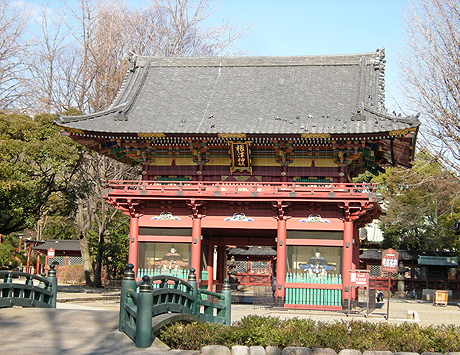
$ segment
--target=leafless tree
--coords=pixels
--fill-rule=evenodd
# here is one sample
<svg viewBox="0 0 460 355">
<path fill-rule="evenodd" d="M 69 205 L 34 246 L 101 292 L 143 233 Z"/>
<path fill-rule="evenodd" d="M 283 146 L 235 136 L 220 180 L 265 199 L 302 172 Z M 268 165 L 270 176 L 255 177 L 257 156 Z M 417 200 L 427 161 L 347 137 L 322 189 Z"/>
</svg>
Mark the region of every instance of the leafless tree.
<svg viewBox="0 0 460 355">
<path fill-rule="evenodd" d="M 13 7 L 9 0 L 0 0 L 0 107 L 1 109 L 10 107 L 21 98 L 22 94 L 23 83 L 22 79 L 25 68 L 23 60 L 24 60 L 27 44 L 22 37 L 26 29 L 28 22 L 28 15 L 24 9 L 17 7 Z"/>
<path fill-rule="evenodd" d="M 45 112 L 49 113 L 56 110 L 62 111 L 68 102 L 69 90 L 63 90 L 62 85 L 62 81 L 72 64 L 67 61 L 67 54 L 72 50 L 70 45 L 65 41 L 69 34 L 67 29 L 64 25 L 64 16 L 56 11 L 51 12 L 46 7 L 41 6 L 41 16 L 37 16 L 39 22 L 35 26 L 39 29 L 39 33 L 35 37 L 29 51 L 29 61 L 30 79 L 25 82 L 29 92 L 34 93 L 28 98 L 37 112 Z"/>
<path fill-rule="evenodd" d="M 164 56 L 210 56 L 228 54 L 237 55 L 236 42 L 249 31 L 249 26 L 238 28 L 227 20 L 216 26 L 210 26 L 207 21 L 215 14 L 216 6 L 209 0 L 154 0 L 145 8 L 129 9 L 122 1 L 94 0 L 66 0 L 65 5 L 65 16 L 57 11 L 50 12 L 42 8 L 42 18 L 39 24 L 40 34 L 32 52 L 30 66 L 33 76 L 29 82 L 29 88 L 38 100 L 34 102 L 34 107 L 51 111 L 61 111 L 70 107 L 74 107 L 85 113 L 95 112 L 108 107 L 121 86 L 127 67 L 127 58 L 130 51 L 141 55 Z"/>
<path fill-rule="evenodd" d="M 103 246 L 106 238 L 110 237 L 107 233 L 107 227 L 118 211 L 104 201 L 101 197 L 102 191 L 105 187 L 105 181 L 110 180 L 137 179 L 139 173 L 135 168 L 131 168 L 122 163 L 101 155 L 94 152 L 87 152 L 82 159 L 82 165 L 79 167 L 78 172 L 74 177 L 75 183 L 79 185 L 79 192 L 77 201 L 76 224 L 79 235 L 86 279 L 86 283 L 98 287 L 102 286 L 101 282 L 103 255 Z M 95 268 L 93 265 L 90 250 L 89 239 L 92 232 L 97 240 L 95 243 Z"/>
<path fill-rule="evenodd" d="M 249 30 L 251 26 L 247 25 L 240 28 L 236 27 L 231 21 L 224 21 L 220 24 L 215 26 L 209 26 L 206 21 L 213 17 L 217 9 L 216 4 L 208 0 L 152 0 L 149 7 L 141 11 L 135 12 L 127 19 L 135 32 L 133 49 L 137 54 L 157 56 L 204 56 L 235 55 L 239 54 L 236 44 Z"/>
<path fill-rule="evenodd" d="M 95 112 L 107 108 L 120 88 L 128 66 L 127 58 L 131 50 L 142 55 L 171 56 L 206 56 L 235 53 L 235 43 L 245 32 L 247 28 L 239 30 L 227 22 L 215 27 L 206 25 L 206 21 L 214 13 L 215 8 L 210 0 L 154 0 L 144 9 L 128 9 L 124 3 L 120 1 L 96 0 L 64 0 L 66 12 L 66 20 L 45 19 L 41 22 L 42 38 L 34 64 L 36 87 L 41 86 L 42 105 L 51 111 L 74 107 L 85 113 Z M 94 267 L 91 259 L 88 241 L 90 234 L 96 231 L 98 240 L 97 245 L 102 246 L 107 235 L 107 225 L 114 216 L 115 210 L 100 198 L 103 181 L 110 179 L 121 179 L 133 173 L 131 168 L 96 154 L 86 154 L 78 181 L 85 184 L 77 200 L 76 225 L 79 234 L 87 283 L 100 286 L 101 274 L 102 248 L 98 248 Z M 50 14 L 43 12 L 44 18 Z M 69 26 L 65 30 L 63 24 Z"/>
<path fill-rule="evenodd" d="M 422 0 L 412 2 L 405 15 L 406 25 L 406 31 L 408 35 L 407 52 L 403 54 L 401 60 L 405 83 L 405 91 L 409 102 L 414 109 L 420 111 L 422 123 L 421 142 L 424 146 L 429 147 L 432 153 L 445 165 L 460 173 L 460 28 L 460 3 L 456 0 Z"/>
</svg>

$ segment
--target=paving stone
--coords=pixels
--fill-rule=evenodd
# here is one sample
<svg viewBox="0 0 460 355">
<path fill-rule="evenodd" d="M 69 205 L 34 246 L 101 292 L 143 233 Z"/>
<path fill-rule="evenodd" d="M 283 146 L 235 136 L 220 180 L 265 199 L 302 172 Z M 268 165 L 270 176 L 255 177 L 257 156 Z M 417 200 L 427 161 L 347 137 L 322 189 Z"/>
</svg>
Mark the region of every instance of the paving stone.
<svg viewBox="0 0 460 355">
<path fill-rule="evenodd" d="M 340 351 L 338 355 L 362 355 L 361 351 L 352 349 L 344 349 Z"/>
<path fill-rule="evenodd" d="M 363 355 L 392 355 L 394 354 L 390 351 L 377 351 L 367 350 L 363 352 Z"/>
<path fill-rule="evenodd" d="M 287 347 L 283 349 L 282 354 L 283 355 L 312 355 L 312 352 L 310 348 L 302 347 Z"/>
<path fill-rule="evenodd" d="M 337 354 L 333 349 L 329 348 L 316 348 L 312 350 L 313 355 L 337 355 Z"/>
<path fill-rule="evenodd" d="M 224 346 L 218 345 L 209 345 L 211 346 L 206 346 L 201 349 L 201 354 L 204 355 L 231 355 L 231 350 L 228 348 Z"/>
<path fill-rule="evenodd" d="M 265 350 L 266 355 L 281 355 L 281 350 L 277 347 L 271 346 L 267 346 Z"/>
<path fill-rule="evenodd" d="M 266 355 L 265 348 L 262 346 L 251 346 L 249 349 L 249 351 L 250 355 Z"/>
<path fill-rule="evenodd" d="M 420 355 L 419 353 L 411 352 L 398 352 L 394 353 L 394 355 Z M 460 353 L 458 354 L 460 355 Z"/>
<path fill-rule="evenodd" d="M 231 354 L 234 355 L 248 355 L 250 354 L 249 349 L 249 347 L 245 346 L 241 346 L 237 345 L 239 346 L 233 346 L 231 350 Z"/>
</svg>

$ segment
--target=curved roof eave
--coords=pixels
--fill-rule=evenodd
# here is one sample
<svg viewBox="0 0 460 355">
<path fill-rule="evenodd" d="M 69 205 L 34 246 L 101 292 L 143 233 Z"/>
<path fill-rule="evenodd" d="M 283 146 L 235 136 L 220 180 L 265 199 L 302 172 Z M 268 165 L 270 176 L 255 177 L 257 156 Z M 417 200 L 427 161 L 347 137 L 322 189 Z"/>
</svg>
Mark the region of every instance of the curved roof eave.
<svg viewBox="0 0 460 355">
<path fill-rule="evenodd" d="M 156 132 L 167 134 L 264 134 L 268 135 L 279 134 L 287 135 L 304 134 L 329 134 L 333 135 L 382 134 L 393 131 L 416 128 L 421 124 L 417 116 L 399 117 L 387 113 L 359 101 L 364 97 L 363 88 L 364 66 L 371 66 L 370 73 L 377 69 L 383 71 L 384 50 L 373 53 L 346 55 L 290 57 L 180 58 L 163 58 L 136 56 L 131 57 L 128 72 L 116 98 L 108 109 L 90 114 L 75 116 L 59 116 L 55 123 L 66 131 L 87 132 L 103 134 L 131 134 Z M 209 119 L 213 117 L 215 124 L 210 121 L 203 124 L 204 117 L 186 117 L 189 109 L 185 103 L 175 118 L 175 125 L 171 114 L 177 106 L 171 105 L 162 111 L 158 108 L 166 99 L 157 98 L 159 90 L 151 90 L 154 81 L 154 89 L 162 88 L 166 91 L 175 89 L 162 83 L 161 79 L 168 80 L 168 77 L 156 76 L 165 68 L 177 68 L 200 75 L 203 68 L 216 67 L 220 76 L 220 69 L 224 65 L 243 71 L 246 67 L 294 68 L 280 78 L 265 72 L 268 78 L 251 77 L 257 80 L 272 80 L 274 85 L 280 85 L 287 78 L 299 76 L 298 71 L 300 67 L 314 67 L 313 74 L 319 73 L 328 76 L 327 71 L 322 67 L 356 66 L 356 74 L 350 72 L 344 80 L 354 81 L 359 74 L 359 89 L 354 83 L 353 90 L 360 91 L 353 106 L 353 98 L 347 102 L 345 113 L 334 107 L 337 111 L 331 117 L 325 112 L 313 116 L 299 105 L 296 109 L 289 103 L 285 105 L 283 114 L 272 117 L 268 114 L 256 116 L 253 111 L 243 118 L 240 112 L 234 113 L 241 123 L 228 123 L 235 118 L 227 115 L 229 111 L 216 112 L 216 115 L 210 114 Z M 297 79 L 296 85 L 307 85 L 316 77 L 313 75 L 306 78 Z M 328 97 L 324 96 L 312 97 L 310 106 L 314 109 L 319 106 L 314 104 L 318 100 L 327 101 Z M 336 85 L 334 75 L 325 83 L 321 83 L 319 88 Z M 296 100 L 290 97 L 283 97 L 283 90 L 275 92 L 281 101 Z M 381 84 L 373 73 L 369 79 L 380 90 Z M 178 76 L 176 85 L 187 85 L 179 80 L 188 77 Z M 344 86 L 343 95 L 353 95 Z M 193 79 L 187 83 L 197 90 Z M 327 103 L 322 102 L 323 111 L 328 110 Z M 237 97 L 243 100 L 248 98 L 237 93 Z M 242 124 L 252 120 L 252 124 L 246 126 Z M 240 104 L 234 100 L 230 104 Z M 151 69 L 155 72 L 149 77 Z M 226 89 L 234 87 L 226 85 Z M 251 101 L 245 101 L 246 106 Z M 374 101 L 381 100 L 374 97 Z M 271 90 L 269 85 L 266 90 Z M 207 76 L 212 77 L 212 73 Z"/>
</svg>

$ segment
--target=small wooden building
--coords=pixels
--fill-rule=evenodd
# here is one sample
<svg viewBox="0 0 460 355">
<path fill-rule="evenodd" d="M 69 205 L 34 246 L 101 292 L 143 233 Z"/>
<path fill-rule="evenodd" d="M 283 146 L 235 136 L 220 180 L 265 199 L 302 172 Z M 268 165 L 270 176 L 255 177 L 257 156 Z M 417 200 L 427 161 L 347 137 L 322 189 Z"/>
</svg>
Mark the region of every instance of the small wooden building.
<svg viewBox="0 0 460 355">
<path fill-rule="evenodd" d="M 443 253 L 439 255 L 423 251 L 413 251 L 399 250 L 399 259 L 402 263 L 404 267 L 404 280 L 405 290 L 409 293 L 415 291 L 420 299 L 424 289 L 437 290 L 451 290 L 456 299 L 460 297 L 460 280 L 458 274 L 458 258 L 447 253 Z M 380 272 L 382 253 L 382 249 L 363 249 L 360 253 L 360 259 L 363 269 L 369 270 L 370 274 L 370 286 L 379 289 L 387 289 L 388 282 L 388 278 Z M 393 276 L 392 291 L 396 291 L 397 287 L 396 274 Z"/>
<path fill-rule="evenodd" d="M 61 267 L 65 268 L 69 266 L 76 265 L 82 265 L 83 261 L 81 253 L 80 244 L 79 240 L 47 240 L 31 248 L 45 256 L 45 268 L 48 268 L 51 263 L 57 263 Z"/>
<path fill-rule="evenodd" d="M 190 267 L 197 269 L 199 280 L 211 290 L 213 283 L 222 283 L 226 275 L 227 246 L 257 246 L 276 248 L 276 295 L 278 303 L 301 308 L 329 307 L 336 310 L 349 295 L 348 284 L 349 270 L 359 267 L 359 244 L 358 229 L 380 216 L 379 199 L 371 184 L 353 184 L 352 178 L 367 170 L 377 174 L 387 166 L 399 165 L 409 167 L 413 158 L 419 123 L 417 117 L 399 117 L 386 112 L 384 102 L 384 50 L 369 53 L 346 55 L 286 57 L 184 58 L 165 58 L 132 56 L 125 80 L 112 105 L 104 111 L 78 116 L 60 116 L 57 123 L 74 140 L 102 154 L 130 164 L 139 164 L 142 172 L 139 181 L 110 181 L 103 195 L 105 200 L 131 217 L 129 259 L 140 273 L 161 272 L 163 258 L 173 247 L 180 257 L 173 266 L 176 274 Z M 308 298 L 309 290 L 319 297 Z M 292 298 L 295 292 L 306 296 Z"/>
<path fill-rule="evenodd" d="M 267 286 L 271 285 L 272 275 L 276 272 L 275 264 L 276 254 L 276 249 L 272 247 L 252 246 L 246 248 L 237 247 L 228 249 L 227 254 L 230 259 L 227 263 L 229 271 L 231 264 L 234 268 L 233 272 L 228 271 L 228 274 L 233 276 L 238 284 L 250 286 L 258 285 Z"/>
</svg>

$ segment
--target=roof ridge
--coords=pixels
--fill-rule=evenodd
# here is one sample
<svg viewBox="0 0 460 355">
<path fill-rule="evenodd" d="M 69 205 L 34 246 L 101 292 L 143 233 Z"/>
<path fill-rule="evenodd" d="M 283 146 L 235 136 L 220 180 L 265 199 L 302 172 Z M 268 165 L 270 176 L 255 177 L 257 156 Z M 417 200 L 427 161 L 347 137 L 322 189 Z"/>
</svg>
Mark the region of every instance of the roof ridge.
<svg viewBox="0 0 460 355">
<path fill-rule="evenodd" d="M 153 66 L 159 67 L 166 66 L 231 66 L 235 67 L 254 66 L 323 66 L 350 65 L 359 65 L 362 58 L 366 58 L 366 65 L 375 64 L 378 56 L 378 52 L 369 52 L 371 53 L 348 54 L 327 55 L 289 56 L 252 56 L 218 57 L 167 57 L 134 55 L 130 58 L 134 63 L 148 61 Z"/>
</svg>

